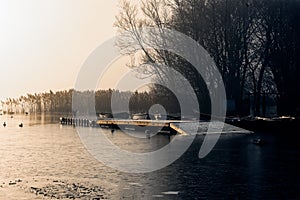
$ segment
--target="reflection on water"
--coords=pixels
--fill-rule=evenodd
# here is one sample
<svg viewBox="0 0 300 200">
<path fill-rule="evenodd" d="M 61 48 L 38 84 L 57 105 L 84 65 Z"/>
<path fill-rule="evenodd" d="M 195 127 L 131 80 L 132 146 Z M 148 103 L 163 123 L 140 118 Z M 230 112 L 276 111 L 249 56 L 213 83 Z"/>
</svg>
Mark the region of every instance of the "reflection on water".
<svg viewBox="0 0 300 200">
<path fill-rule="evenodd" d="M 16 115 L 12 118 L 8 116 L 0 116 L 1 125 L 5 120 L 7 127 L 0 126 L 0 199 L 41 199 L 49 197 L 42 195 L 36 195 L 30 191 L 30 187 L 41 187 L 48 186 L 54 188 L 53 184 L 65 182 L 66 186 L 76 184 L 92 187 L 99 186 L 103 187 L 109 199 L 252 199 L 281 199 L 296 198 L 300 196 L 299 173 L 300 150 L 295 139 L 276 135 L 267 134 L 243 135 L 223 135 L 212 152 L 204 159 L 198 159 L 199 148 L 203 140 L 203 136 L 199 136 L 184 156 L 168 167 L 152 173 L 144 174 L 137 174 L 123 173 L 110 168 L 100 163 L 91 156 L 83 146 L 74 128 L 70 126 L 61 126 L 58 122 L 59 116 L 51 115 Z M 110 130 L 105 130 L 111 141 L 123 148 L 129 150 L 144 151 L 163 146 L 169 142 L 169 138 L 161 135 L 141 141 L 125 135 L 118 130 L 112 135 Z M 268 143 L 262 147 L 254 145 L 251 141 L 257 135 L 263 136 Z M 22 122 L 24 125 L 23 129 L 17 125 Z"/>
</svg>

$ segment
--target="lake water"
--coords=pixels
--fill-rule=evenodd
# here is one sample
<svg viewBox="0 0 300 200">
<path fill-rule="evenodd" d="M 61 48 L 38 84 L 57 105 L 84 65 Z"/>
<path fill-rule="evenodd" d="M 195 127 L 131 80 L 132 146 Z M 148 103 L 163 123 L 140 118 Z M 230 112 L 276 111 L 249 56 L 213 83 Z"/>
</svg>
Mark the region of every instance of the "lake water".
<svg viewBox="0 0 300 200">
<path fill-rule="evenodd" d="M 269 134 L 256 133 L 251 135 L 233 134 L 222 135 L 212 152 L 202 160 L 198 158 L 199 148 L 203 140 L 203 136 L 198 136 L 189 149 L 182 157 L 168 167 L 154 172 L 142 174 L 126 173 L 120 172 L 104 165 L 92 157 L 84 147 L 75 128 L 70 126 L 63 126 L 58 123 L 59 116 L 42 115 L 14 115 L 14 117 L 3 115 L 0 119 L 0 123 L 6 122 L 7 127 L 0 126 L 0 199 L 50 199 L 49 194 L 51 193 L 53 199 L 60 197 L 58 191 L 73 193 L 81 189 L 90 192 L 82 193 L 81 199 L 103 198 L 114 199 L 300 199 L 300 146 L 295 133 Z M 162 147 L 170 141 L 166 135 L 158 135 L 150 139 L 135 139 L 126 135 L 118 130 L 112 135 L 110 130 L 105 130 L 108 137 L 121 148 L 141 152 Z M 255 137 L 261 137 L 268 142 L 263 146 L 258 146 L 251 143 Z M 25 125 L 21 128 L 17 125 L 21 122 Z"/>
</svg>

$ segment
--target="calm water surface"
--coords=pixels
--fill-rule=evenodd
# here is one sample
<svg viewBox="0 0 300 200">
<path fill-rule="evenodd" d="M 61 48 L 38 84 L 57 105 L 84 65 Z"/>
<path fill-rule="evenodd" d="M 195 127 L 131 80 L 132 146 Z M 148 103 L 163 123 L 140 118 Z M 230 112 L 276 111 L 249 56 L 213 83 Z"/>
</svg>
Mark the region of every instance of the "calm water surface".
<svg viewBox="0 0 300 200">
<path fill-rule="evenodd" d="M 204 137 L 199 135 L 185 155 L 168 167 L 155 172 L 144 174 L 137 174 L 123 173 L 108 167 L 94 159 L 86 150 L 80 140 L 75 128 L 68 126 L 61 126 L 58 122 L 58 116 L 42 115 L 16 115 L 12 118 L 8 116 L 0 116 L 0 123 L 7 122 L 7 127 L 0 126 L 0 199 L 47 199 L 47 197 L 36 195 L 29 191 L 31 187 L 39 187 L 51 184 L 57 180 L 72 183 L 82 183 L 102 186 L 106 192 L 109 199 L 300 199 L 300 146 L 295 133 L 270 134 L 236 135 L 222 135 L 216 146 L 210 154 L 202 160 L 197 157 L 200 146 Z M 162 135 L 143 140 L 130 137 L 117 130 L 112 136 L 109 129 L 104 131 L 112 141 L 124 149 L 142 152 L 164 146 L 169 142 L 169 138 Z M 268 142 L 263 146 L 252 145 L 252 139 L 259 136 Z M 21 122 L 25 125 L 22 129 L 17 125 Z M 17 184 L 8 184 L 13 181 Z"/>
</svg>

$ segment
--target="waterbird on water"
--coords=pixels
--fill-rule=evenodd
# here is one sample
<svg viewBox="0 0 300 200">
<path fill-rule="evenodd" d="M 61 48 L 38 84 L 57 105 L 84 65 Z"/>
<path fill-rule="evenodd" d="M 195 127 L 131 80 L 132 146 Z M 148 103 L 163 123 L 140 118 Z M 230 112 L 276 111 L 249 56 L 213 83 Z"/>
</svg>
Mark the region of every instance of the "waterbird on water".
<svg viewBox="0 0 300 200">
<path fill-rule="evenodd" d="M 20 122 L 19 127 L 23 127 L 23 123 L 21 123 Z"/>
<path fill-rule="evenodd" d="M 6 122 L 5 123 L 4 121 L 3 126 L 6 127 Z"/>
<path fill-rule="evenodd" d="M 257 138 L 253 140 L 253 144 L 260 145 L 261 146 L 265 144 L 266 143 L 265 140 L 264 140 L 260 138 Z"/>
</svg>

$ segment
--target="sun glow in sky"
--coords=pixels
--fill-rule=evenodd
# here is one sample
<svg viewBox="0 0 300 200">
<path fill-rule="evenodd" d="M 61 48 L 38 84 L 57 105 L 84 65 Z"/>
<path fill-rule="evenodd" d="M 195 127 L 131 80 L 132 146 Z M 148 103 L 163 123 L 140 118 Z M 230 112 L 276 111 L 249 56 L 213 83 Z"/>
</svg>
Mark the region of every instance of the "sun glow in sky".
<svg viewBox="0 0 300 200">
<path fill-rule="evenodd" d="M 81 66 L 91 52 L 104 41 L 114 36 L 116 31 L 113 25 L 115 21 L 115 16 L 118 12 L 118 4 L 119 0 L 28 0 L 0 0 L 0 68 L 1 72 L 0 83 L 0 100 L 4 100 L 8 97 L 18 97 L 28 93 L 43 92 L 51 90 L 60 90 L 73 88 L 76 78 Z M 110 87 L 104 85 L 103 88 Z"/>
</svg>

